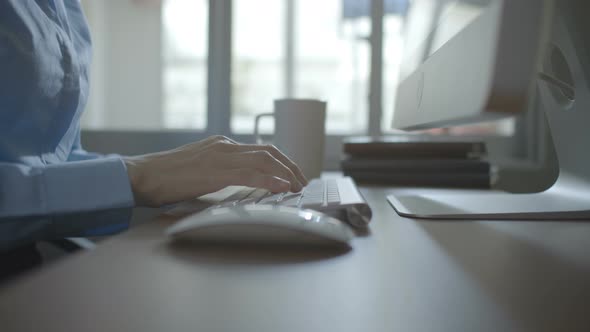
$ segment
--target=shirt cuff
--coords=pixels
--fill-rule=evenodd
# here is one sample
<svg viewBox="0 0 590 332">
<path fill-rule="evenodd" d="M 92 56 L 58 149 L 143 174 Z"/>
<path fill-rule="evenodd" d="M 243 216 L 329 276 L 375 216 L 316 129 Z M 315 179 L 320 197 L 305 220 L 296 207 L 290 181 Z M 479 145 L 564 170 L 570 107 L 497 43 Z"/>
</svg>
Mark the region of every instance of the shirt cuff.
<svg viewBox="0 0 590 332">
<path fill-rule="evenodd" d="M 44 173 L 44 187 L 49 213 L 69 213 L 130 207 L 134 205 L 133 195 L 125 165 L 121 157 L 108 157 L 91 160 L 65 163 L 47 166 Z"/>
</svg>

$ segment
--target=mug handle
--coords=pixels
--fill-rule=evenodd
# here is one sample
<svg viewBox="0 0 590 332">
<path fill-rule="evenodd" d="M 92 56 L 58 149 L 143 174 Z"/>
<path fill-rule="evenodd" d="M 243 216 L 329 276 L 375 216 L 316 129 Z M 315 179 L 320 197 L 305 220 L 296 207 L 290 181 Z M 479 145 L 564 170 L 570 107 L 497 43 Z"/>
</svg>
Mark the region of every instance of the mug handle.
<svg viewBox="0 0 590 332">
<path fill-rule="evenodd" d="M 264 113 L 256 115 L 255 120 L 254 132 L 254 136 L 256 144 L 263 144 L 264 142 L 260 136 L 261 136 L 259 133 L 259 121 L 264 117 L 274 117 L 275 114 L 273 113 Z"/>
</svg>

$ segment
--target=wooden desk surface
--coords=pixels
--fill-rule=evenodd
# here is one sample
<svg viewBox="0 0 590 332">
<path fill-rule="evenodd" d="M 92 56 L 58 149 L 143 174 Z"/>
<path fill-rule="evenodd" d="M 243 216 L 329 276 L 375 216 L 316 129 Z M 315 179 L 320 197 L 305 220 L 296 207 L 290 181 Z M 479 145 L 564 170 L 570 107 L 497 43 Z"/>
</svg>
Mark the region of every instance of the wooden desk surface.
<svg viewBox="0 0 590 332">
<path fill-rule="evenodd" d="M 161 234 L 167 223 L 166 218 L 141 226 L 105 242 L 96 250 L 78 255 L 0 290 L 0 330 L 5 331 L 364 331 L 590 331 L 590 222 L 505 222 L 419 221 L 398 217 L 384 197 L 394 191 L 382 188 L 364 188 L 363 192 L 375 212 L 369 235 L 355 239 L 350 251 L 310 250 L 240 249 L 224 247 L 181 247 L 170 245 Z"/>
</svg>

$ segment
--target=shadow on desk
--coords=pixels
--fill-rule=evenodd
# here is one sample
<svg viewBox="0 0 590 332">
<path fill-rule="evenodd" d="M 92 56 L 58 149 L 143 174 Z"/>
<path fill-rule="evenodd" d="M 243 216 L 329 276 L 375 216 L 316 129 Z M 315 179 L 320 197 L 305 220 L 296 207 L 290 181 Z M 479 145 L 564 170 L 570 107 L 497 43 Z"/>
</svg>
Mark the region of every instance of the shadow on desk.
<svg viewBox="0 0 590 332">
<path fill-rule="evenodd" d="M 527 222 L 465 222 L 427 221 L 418 223 L 440 246 L 480 287 L 495 303 L 525 331 L 590 331 L 590 264 L 587 263 L 590 253 L 578 250 L 577 261 L 571 257 L 572 250 L 576 251 L 576 241 L 571 241 L 573 234 L 579 233 L 576 223 L 570 225 L 569 232 L 563 232 L 565 226 L 558 223 L 543 222 L 532 225 Z M 560 248 L 568 249 L 569 255 L 551 247 L 551 243 L 558 243 Z M 581 241 L 590 234 L 580 234 L 573 237 Z M 457 231 L 460 224 L 461 232 Z"/>
<path fill-rule="evenodd" d="M 213 244 L 181 242 L 167 242 L 160 245 L 156 248 L 159 254 L 163 254 L 185 262 L 189 264 L 214 265 L 272 265 L 302 263 L 332 259 L 345 255 L 351 251 L 351 247 L 317 247 L 313 248 L 307 247 L 282 246 L 244 245 L 240 245 L 230 246 L 226 244 Z"/>
</svg>

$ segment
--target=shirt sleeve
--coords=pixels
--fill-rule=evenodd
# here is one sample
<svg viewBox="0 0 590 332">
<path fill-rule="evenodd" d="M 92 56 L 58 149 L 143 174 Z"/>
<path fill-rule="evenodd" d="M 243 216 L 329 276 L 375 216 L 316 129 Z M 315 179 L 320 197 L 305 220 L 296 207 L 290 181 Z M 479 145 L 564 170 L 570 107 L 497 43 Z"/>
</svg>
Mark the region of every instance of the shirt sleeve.
<svg viewBox="0 0 590 332">
<path fill-rule="evenodd" d="M 134 204 L 131 188 L 125 166 L 121 158 L 116 156 L 91 158 L 88 153 L 88 160 L 72 161 L 40 167 L 33 167 L 14 163 L 0 162 L 0 248 L 11 247 L 19 244 L 41 240 L 71 236 L 94 236 L 107 234 L 127 228 L 131 215 L 131 209 Z"/>
</svg>

